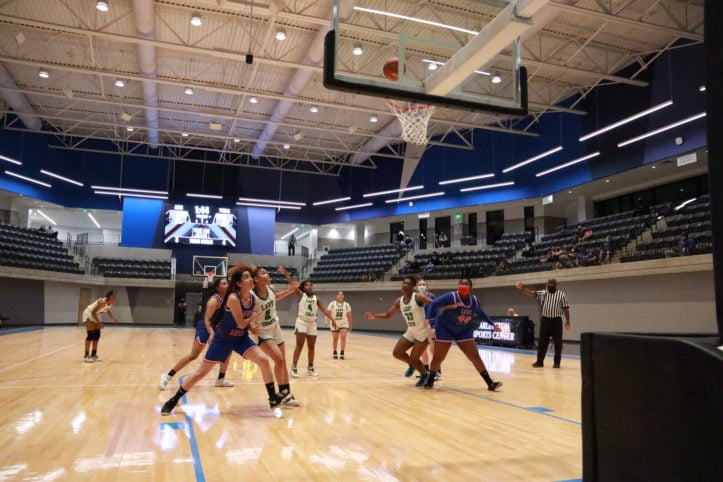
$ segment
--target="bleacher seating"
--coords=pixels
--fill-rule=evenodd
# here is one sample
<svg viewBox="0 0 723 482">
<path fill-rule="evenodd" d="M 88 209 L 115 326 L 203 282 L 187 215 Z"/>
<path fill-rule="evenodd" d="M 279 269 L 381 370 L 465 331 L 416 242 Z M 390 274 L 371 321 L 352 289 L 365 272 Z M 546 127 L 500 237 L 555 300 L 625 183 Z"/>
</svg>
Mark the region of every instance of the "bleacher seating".
<svg viewBox="0 0 723 482">
<path fill-rule="evenodd" d="M 649 241 L 638 243 L 634 250 L 624 253 L 621 257 L 621 262 L 628 262 L 655 259 L 685 255 L 710 253 L 712 249 L 712 238 L 710 212 L 710 202 L 708 196 L 701 196 L 699 199 L 679 209 L 672 214 L 664 217 L 664 227 L 652 230 L 652 237 Z M 693 240 L 689 246 L 682 246 L 681 241 L 686 233 Z"/>
<path fill-rule="evenodd" d="M 344 282 L 373 281 L 382 279 L 385 272 L 391 268 L 402 256 L 403 252 L 390 245 L 380 246 L 334 249 L 320 259 L 310 276 L 310 281 L 317 283 Z"/>
<path fill-rule="evenodd" d="M 35 230 L 8 224 L 0 223 L 0 265 L 76 274 L 83 274 L 84 272 L 74 258 L 57 238 L 44 235 Z"/>
<path fill-rule="evenodd" d="M 103 257 L 95 257 L 92 262 L 92 274 L 106 276 L 104 277 L 125 278 L 166 279 L 171 279 L 171 261 L 162 259 L 135 259 Z"/>
<path fill-rule="evenodd" d="M 499 241 L 492 247 L 473 250 L 460 250 L 454 251 L 446 250 L 416 254 L 410 268 L 401 268 L 399 272 L 390 278 L 395 282 L 403 279 L 405 275 L 422 276 L 426 279 L 457 279 L 464 275 L 474 278 L 484 277 L 493 274 L 497 265 L 501 260 L 506 259 L 514 255 L 517 245 L 524 245 L 524 235 L 519 243 L 516 238 L 509 237 L 515 241 Z M 435 254 L 441 259 L 440 263 L 435 263 L 431 270 L 427 269 L 428 262 Z"/>
<path fill-rule="evenodd" d="M 278 266 L 272 266 L 259 266 L 259 268 L 264 268 L 270 274 L 272 284 L 279 285 L 286 284 L 286 280 L 284 275 L 277 271 Z M 300 281 L 298 277 L 298 272 L 296 268 L 292 267 L 285 267 L 291 276 L 295 281 Z"/>
</svg>

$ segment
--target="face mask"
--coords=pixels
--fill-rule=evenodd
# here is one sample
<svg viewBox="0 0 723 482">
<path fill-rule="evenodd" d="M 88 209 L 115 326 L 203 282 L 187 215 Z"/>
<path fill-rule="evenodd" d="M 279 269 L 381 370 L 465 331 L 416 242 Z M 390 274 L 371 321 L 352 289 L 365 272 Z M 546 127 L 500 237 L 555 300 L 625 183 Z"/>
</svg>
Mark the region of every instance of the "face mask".
<svg viewBox="0 0 723 482">
<path fill-rule="evenodd" d="M 556 291 L 556 287 L 549 287 L 549 285 L 547 289 L 549 293 L 555 293 Z"/>
<path fill-rule="evenodd" d="M 417 287 L 418 292 L 421 293 L 425 293 L 427 290 L 427 286 L 423 285 L 421 285 Z"/>
<path fill-rule="evenodd" d="M 471 290 L 471 289 L 469 286 L 465 285 L 459 285 L 458 287 L 458 291 L 460 295 L 465 297 L 468 296 Z"/>
</svg>

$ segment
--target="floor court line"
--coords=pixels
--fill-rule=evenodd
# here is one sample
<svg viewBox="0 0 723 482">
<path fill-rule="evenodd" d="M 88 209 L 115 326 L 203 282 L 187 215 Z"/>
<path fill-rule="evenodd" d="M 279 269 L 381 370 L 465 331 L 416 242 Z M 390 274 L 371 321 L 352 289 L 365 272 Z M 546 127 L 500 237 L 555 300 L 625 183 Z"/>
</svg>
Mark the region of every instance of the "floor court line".
<svg viewBox="0 0 723 482">
<path fill-rule="evenodd" d="M 49 356 L 72 347 L 85 342 L 85 340 L 80 340 L 75 342 L 58 349 L 30 359 L 19 362 L 4 368 L 0 369 L 0 373 L 7 371 L 30 362 Z"/>
</svg>

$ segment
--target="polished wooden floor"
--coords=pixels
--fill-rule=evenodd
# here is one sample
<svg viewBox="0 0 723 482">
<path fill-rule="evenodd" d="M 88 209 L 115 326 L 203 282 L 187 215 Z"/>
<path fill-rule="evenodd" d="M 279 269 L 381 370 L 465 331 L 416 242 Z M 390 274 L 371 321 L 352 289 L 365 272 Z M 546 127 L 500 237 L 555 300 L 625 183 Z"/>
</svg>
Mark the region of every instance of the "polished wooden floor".
<svg viewBox="0 0 723 482">
<path fill-rule="evenodd" d="M 573 358 L 564 358 L 561 369 L 533 369 L 531 353 L 489 348 L 480 351 L 493 377 L 505 383 L 500 392 L 489 393 L 470 364 L 454 346 L 443 367 L 444 379 L 433 391 L 413 387 L 414 380 L 402 377 L 405 367 L 390 356 L 396 337 L 353 332 L 349 337 L 346 361 L 331 359 L 331 334 L 320 331 L 317 348 L 317 379 L 306 376 L 306 348 L 302 354 L 301 378 L 292 382 L 292 390 L 302 406 L 282 408 L 279 419 L 268 407 L 258 368 L 235 355 L 228 376 L 237 386 L 215 389 L 216 369 L 188 394 L 173 416 L 161 417 L 160 405 L 176 391 L 178 375 L 165 392 L 158 391 L 159 376 L 190 348 L 194 331 L 190 329 L 107 327 L 100 342 L 101 363 L 85 364 L 82 359 L 84 328 L 58 327 L 14 333 L 0 333 L 0 481 L 28 480 L 179 481 L 296 481 L 317 480 L 422 481 L 555 481 L 581 478 L 580 362 Z M 294 346 L 292 333 L 286 330 L 288 361 Z M 189 373 L 197 367 L 195 361 L 180 374 Z"/>
</svg>

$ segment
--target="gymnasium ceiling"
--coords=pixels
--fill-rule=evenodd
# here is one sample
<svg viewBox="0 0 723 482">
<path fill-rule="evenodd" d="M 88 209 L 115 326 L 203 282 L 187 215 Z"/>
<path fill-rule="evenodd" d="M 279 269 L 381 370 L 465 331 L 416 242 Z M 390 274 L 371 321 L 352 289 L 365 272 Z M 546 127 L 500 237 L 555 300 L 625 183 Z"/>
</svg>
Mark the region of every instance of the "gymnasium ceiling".
<svg viewBox="0 0 723 482">
<path fill-rule="evenodd" d="M 0 106 L 4 114 L 3 129 L 48 133 L 48 141 L 78 150 L 100 150 L 95 140 L 107 140 L 107 151 L 180 160 L 188 158 L 209 162 L 332 175 L 346 167 L 375 168 L 371 153 L 390 146 L 383 156 L 400 157 L 397 120 L 388 112 L 384 99 L 327 90 L 323 87 L 321 57 L 309 58 L 311 53 L 320 53 L 324 34 L 330 28 L 331 0 L 110 0 L 108 12 L 96 10 L 96 0 L 0 0 Z M 522 62 L 529 71 L 530 118 L 516 119 L 485 113 L 439 108 L 430 123 L 430 133 L 439 136 L 438 145 L 460 144 L 450 139 L 468 139 L 474 129 L 502 131 L 517 135 L 535 135 L 535 118 L 561 110 L 556 104 L 575 95 L 582 99 L 597 86 L 613 83 L 644 85 L 637 77 L 661 54 L 679 42 L 703 42 L 703 0 L 551 0 L 534 15 L 534 26 L 523 37 Z M 498 0 L 463 1 L 459 0 L 360 0 L 356 3 L 373 8 L 394 8 L 409 14 L 433 8 L 445 23 L 465 22 L 467 27 L 480 30 L 509 2 Z M 484 67 L 504 72 L 506 55 L 503 51 Z M 359 43 L 372 42 L 378 33 L 371 28 L 357 31 Z M 370 64 L 381 64 L 386 53 L 367 48 Z M 487 86 L 491 95 L 504 94 L 510 83 Z M 193 27 L 190 22 L 193 13 L 200 14 L 202 25 Z M 283 28 L 287 38 L 281 42 L 274 37 Z M 565 111 L 586 115 L 574 104 Z M 255 56 L 252 64 L 245 63 L 248 52 Z M 615 74 L 628 66 L 626 77 Z M 470 3 L 478 10 L 469 16 Z"/>
</svg>

